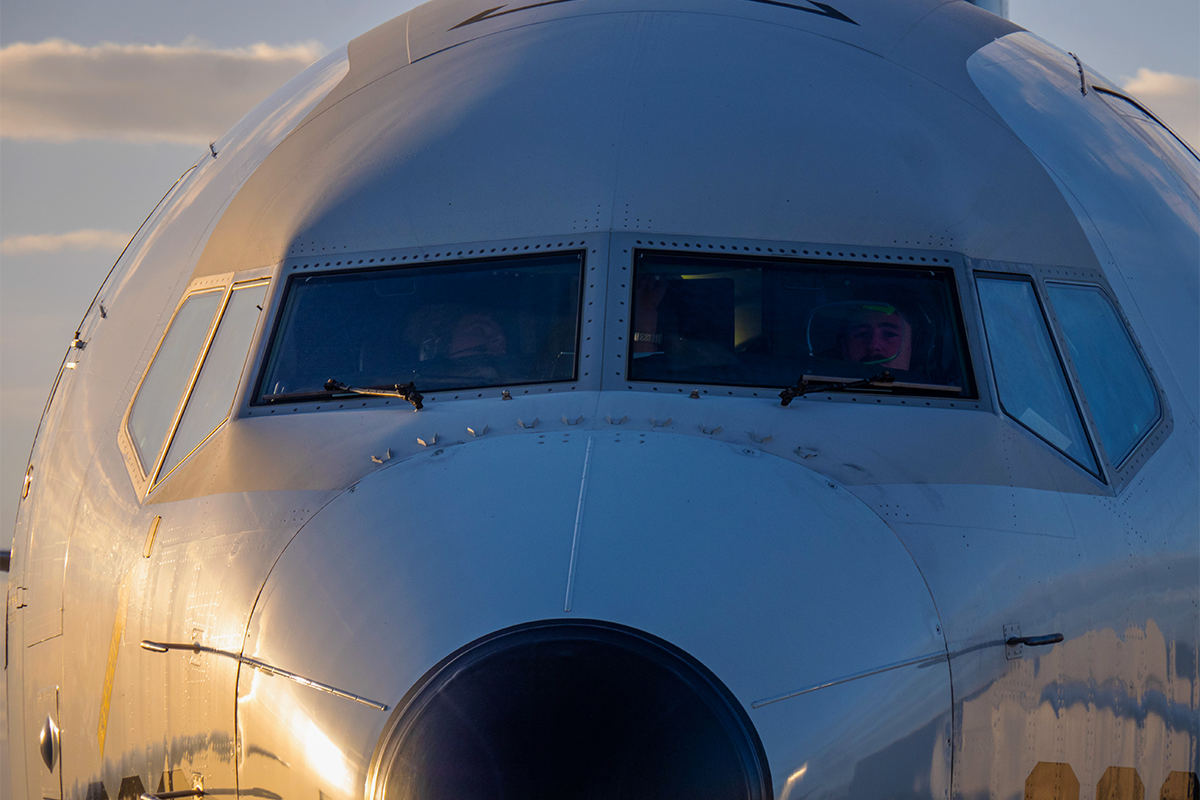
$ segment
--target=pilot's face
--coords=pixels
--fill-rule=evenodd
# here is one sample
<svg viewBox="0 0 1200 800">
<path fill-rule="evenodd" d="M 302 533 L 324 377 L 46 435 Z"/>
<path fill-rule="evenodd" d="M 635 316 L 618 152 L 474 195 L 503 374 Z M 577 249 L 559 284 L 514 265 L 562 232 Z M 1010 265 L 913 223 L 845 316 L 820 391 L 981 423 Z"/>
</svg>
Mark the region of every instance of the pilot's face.
<svg viewBox="0 0 1200 800">
<path fill-rule="evenodd" d="M 848 325 L 844 354 L 847 360 L 863 363 L 878 364 L 892 368 L 906 370 L 910 369 L 912 343 L 911 326 L 898 312 L 887 313 L 879 311 L 863 310 L 853 317 Z"/>
<path fill-rule="evenodd" d="M 497 356 L 506 354 L 506 340 L 503 330 L 499 324 L 489 316 L 481 314 L 470 314 L 462 318 L 456 326 L 452 337 L 449 355 L 451 359 L 479 355 Z"/>
</svg>

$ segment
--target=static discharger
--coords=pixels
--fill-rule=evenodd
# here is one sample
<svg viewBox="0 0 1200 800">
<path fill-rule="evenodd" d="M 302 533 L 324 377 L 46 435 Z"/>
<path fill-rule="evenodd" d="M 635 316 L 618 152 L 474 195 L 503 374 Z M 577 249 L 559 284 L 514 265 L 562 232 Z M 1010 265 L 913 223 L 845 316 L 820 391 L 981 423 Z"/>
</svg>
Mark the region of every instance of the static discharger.
<svg viewBox="0 0 1200 800">
<path fill-rule="evenodd" d="M 234 652 L 222 650 L 195 643 L 163 643 L 144 640 L 139 643 L 142 649 L 157 653 L 166 653 L 173 650 L 185 650 L 196 654 L 205 653 L 231 659 L 268 674 L 283 677 L 294 682 L 386 712 L 390 708 L 386 705 L 268 664 L 262 661 L 244 656 Z"/>
</svg>

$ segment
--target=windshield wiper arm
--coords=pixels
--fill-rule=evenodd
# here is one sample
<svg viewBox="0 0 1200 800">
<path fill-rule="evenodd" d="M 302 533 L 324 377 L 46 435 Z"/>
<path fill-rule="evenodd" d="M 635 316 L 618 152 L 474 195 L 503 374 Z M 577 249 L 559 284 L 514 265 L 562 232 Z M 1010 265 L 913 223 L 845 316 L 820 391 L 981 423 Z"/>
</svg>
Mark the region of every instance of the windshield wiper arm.
<svg viewBox="0 0 1200 800">
<path fill-rule="evenodd" d="M 343 392 L 367 396 L 396 397 L 410 402 L 414 407 L 414 411 L 423 409 L 423 396 L 415 387 L 413 382 L 395 385 L 392 389 L 362 388 L 350 386 L 335 379 L 331 378 L 324 385 L 325 391 Z"/>
<path fill-rule="evenodd" d="M 798 383 L 794 386 L 786 388 L 780 393 L 781 405 L 787 407 L 793 399 L 814 392 L 863 388 L 891 388 L 895 382 L 894 376 L 889 371 L 885 370 L 872 378 L 860 379 L 802 375 Z"/>
<path fill-rule="evenodd" d="M 962 393 L 962 387 L 949 385 L 916 383 L 897 381 L 891 373 L 886 370 L 870 378 L 862 379 L 804 375 L 796 385 L 783 390 L 780 394 L 782 406 L 788 406 L 793 399 L 809 393 L 853 389 L 876 389 L 892 391 L 897 390 L 911 392 L 957 395 Z"/>
</svg>

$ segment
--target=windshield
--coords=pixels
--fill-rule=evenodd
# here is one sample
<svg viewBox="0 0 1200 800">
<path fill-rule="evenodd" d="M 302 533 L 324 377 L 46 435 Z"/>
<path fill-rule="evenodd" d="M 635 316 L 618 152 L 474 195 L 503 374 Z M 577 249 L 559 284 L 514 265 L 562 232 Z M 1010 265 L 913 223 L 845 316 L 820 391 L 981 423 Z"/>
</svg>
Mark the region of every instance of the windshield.
<svg viewBox="0 0 1200 800">
<path fill-rule="evenodd" d="M 958 388 L 957 396 L 973 396 L 952 272 L 948 269 L 860 266 L 783 260 L 746 259 L 638 252 L 635 265 L 630 363 L 631 380 L 779 387 L 793 386 L 802 375 L 865 380 L 886 370 L 900 383 L 930 385 L 896 390 L 919 394 L 934 386 Z"/>
<path fill-rule="evenodd" d="M 256 402 L 291 401 L 304 396 L 325 397 L 328 379 L 360 387 L 388 387 L 412 382 L 421 392 L 573 380 L 575 376 L 583 254 L 571 253 L 508 260 L 296 276 L 289 281 Z"/>
</svg>

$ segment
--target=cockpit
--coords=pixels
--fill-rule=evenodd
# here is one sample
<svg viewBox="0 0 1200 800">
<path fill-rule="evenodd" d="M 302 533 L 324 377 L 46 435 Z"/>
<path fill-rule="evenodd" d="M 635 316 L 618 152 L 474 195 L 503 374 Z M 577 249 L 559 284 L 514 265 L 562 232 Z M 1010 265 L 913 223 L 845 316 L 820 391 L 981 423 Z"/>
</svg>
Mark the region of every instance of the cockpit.
<svg viewBox="0 0 1200 800">
<path fill-rule="evenodd" d="M 947 269 L 907 269 L 771 259 L 749 259 L 640 252 L 635 264 L 630 375 L 632 380 L 772 387 L 790 387 L 803 375 L 862 380 L 887 372 L 900 387 L 963 397 L 973 396 L 952 272 Z"/>
<path fill-rule="evenodd" d="M 272 301 L 266 276 L 198 282 L 186 293 L 126 415 L 121 436 L 134 480 L 150 491 L 239 411 L 233 394 L 243 356 L 252 381 L 244 416 L 342 408 L 347 395 L 399 397 L 420 409 L 424 400 L 497 397 L 589 390 L 775 398 L 785 406 L 806 394 L 833 402 L 857 402 L 865 392 L 876 403 L 979 409 L 990 404 L 1094 478 L 1128 480 L 1137 466 L 1139 448 L 1156 446 L 1153 431 L 1168 419 L 1155 382 L 1099 272 L 968 261 L 929 251 L 759 253 L 759 247 L 691 243 L 691 250 L 643 247 L 630 240 L 620 255 L 579 249 L 432 260 L 414 255 L 319 264 L 301 261 L 284 265 L 282 292 Z M 263 308 L 270 323 L 261 349 L 246 355 Z"/>
<path fill-rule="evenodd" d="M 951 269 L 915 269 L 649 252 L 636 254 L 631 329 L 628 336 L 629 381 L 788 388 L 805 374 L 860 381 L 886 371 L 900 389 L 969 398 L 973 393 Z M 571 381 L 578 375 L 583 254 L 571 253 L 493 261 L 303 275 L 289 281 L 257 399 L 260 404 L 326 396 L 326 381 L 370 389 L 411 383 L 424 392 Z"/>
<path fill-rule="evenodd" d="M 360 387 L 381 387 L 413 383 L 421 392 L 568 381 L 576 378 L 582 253 L 569 253 L 489 262 L 318 274 L 296 277 L 289 284 L 258 398 L 263 403 L 325 396 L 328 380 Z"/>
</svg>

